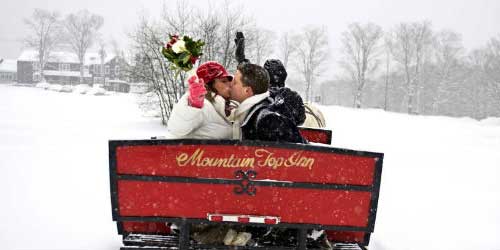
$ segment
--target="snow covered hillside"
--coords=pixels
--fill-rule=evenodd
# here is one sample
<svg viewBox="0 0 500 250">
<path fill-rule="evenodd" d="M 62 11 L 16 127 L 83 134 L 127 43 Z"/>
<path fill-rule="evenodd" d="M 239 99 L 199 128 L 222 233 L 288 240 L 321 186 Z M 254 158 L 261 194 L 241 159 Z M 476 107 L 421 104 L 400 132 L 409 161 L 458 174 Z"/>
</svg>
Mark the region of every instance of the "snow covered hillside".
<svg viewBox="0 0 500 250">
<path fill-rule="evenodd" d="M 97 96 L 55 92 L 34 88 L 0 85 L 0 195 L 2 202 L 0 208 L 0 249 L 94 249 L 117 250 L 122 240 L 117 234 L 115 223 L 111 221 L 107 140 L 112 139 L 136 139 L 165 134 L 166 130 L 157 119 L 143 118 L 137 107 L 134 95 Z M 491 118 L 480 122 L 466 118 L 410 116 L 375 110 L 356 110 L 334 106 L 320 107 L 326 115 L 329 128 L 333 130 L 333 146 L 385 153 L 379 208 L 375 229 L 369 250 L 467 249 L 500 250 L 500 118 Z"/>
</svg>

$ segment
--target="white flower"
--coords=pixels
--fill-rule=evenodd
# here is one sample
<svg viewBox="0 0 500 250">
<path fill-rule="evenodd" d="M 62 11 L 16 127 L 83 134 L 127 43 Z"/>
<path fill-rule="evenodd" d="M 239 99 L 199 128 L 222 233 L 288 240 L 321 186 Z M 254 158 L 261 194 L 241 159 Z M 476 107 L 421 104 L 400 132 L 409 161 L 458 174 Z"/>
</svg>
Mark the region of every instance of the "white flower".
<svg viewBox="0 0 500 250">
<path fill-rule="evenodd" d="M 188 78 L 196 74 L 196 70 L 198 69 L 193 67 L 192 69 L 186 72 L 187 77 L 188 75 L 187 79 Z"/>
<path fill-rule="evenodd" d="M 186 51 L 185 43 L 184 40 L 179 40 L 172 46 L 172 50 L 176 53 L 180 53 L 184 51 Z"/>
</svg>

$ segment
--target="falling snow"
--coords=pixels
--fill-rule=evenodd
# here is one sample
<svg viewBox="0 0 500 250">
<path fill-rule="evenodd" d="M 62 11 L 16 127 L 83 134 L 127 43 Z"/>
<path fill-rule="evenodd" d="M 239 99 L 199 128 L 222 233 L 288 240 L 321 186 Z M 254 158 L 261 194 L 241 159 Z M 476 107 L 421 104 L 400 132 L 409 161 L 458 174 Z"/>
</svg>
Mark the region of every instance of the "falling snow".
<svg viewBox="0 0 500 250">
<path fill-rule="evenodd" d="M 137 107 L 135 96 L 126 94 L 102 96 L 82 95 L 75 93 L 62 93 L 35 88 L 0 85 L 0 165 L 3 170 L 0 181 L 0 194 L 2 198 L 0 232 L 1 248 L 6 250 L 21 249 L 118 249 L 122 242 L 111 219 L 111 207 L 109 190 L 108 153 L 107 140 L 112 139 L 140 139 L 164 135 L 166 130 L 157 119 L 143 117 Z M 492 118 L 482 121 L 463 118 L 412 116 L 375 110 L 358 110 L 333 106 L 320 108 L 326 116 L 328 126 L 333 132 L 333 145 L 337 147 L 385 153 L 382 180 L 375 231 L 371 239 L 370 250 L 499 249 L 500 245 L 500 152 L 500 118 Z"/>
</svg>

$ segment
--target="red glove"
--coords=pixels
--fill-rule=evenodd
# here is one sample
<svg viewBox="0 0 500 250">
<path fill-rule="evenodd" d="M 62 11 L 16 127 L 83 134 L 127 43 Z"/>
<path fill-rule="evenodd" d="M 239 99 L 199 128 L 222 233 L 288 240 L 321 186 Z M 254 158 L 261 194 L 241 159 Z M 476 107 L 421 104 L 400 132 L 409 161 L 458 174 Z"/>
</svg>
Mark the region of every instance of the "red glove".
<svg viewBox="0 0 500 250">
<path fill-rule="evenodd" d="M 192 107 L 198 108 L 202 108 L 203 106 L 205 95 L 207 92 L 204 85 L 204 80 L 200 79 L 195 75 L 188 79 L 188 90 L 189 88 L 188 104 Z"/>
</svg>

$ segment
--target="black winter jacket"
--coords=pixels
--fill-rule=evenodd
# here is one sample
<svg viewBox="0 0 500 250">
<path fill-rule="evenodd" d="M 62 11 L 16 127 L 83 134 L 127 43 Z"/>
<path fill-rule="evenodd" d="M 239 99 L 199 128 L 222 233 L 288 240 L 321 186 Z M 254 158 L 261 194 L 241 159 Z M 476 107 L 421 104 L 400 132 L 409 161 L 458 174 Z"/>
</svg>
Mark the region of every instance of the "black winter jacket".
<svg viewBox="0 0 500 250">
<path fill-rule="evenodd" d="M 305 111 L 301 97 L 296 92 L 286 88 L 272 88 L 270 91 L 270 96 L 257 104 L 250 110 L 241 126 L 242 130 L 242 140 L 249 140 L 276 141 L 298 143 L 308 143 L 300 134 L 297 124 L 303 123 L 305 119 Z"/>
</svg>

